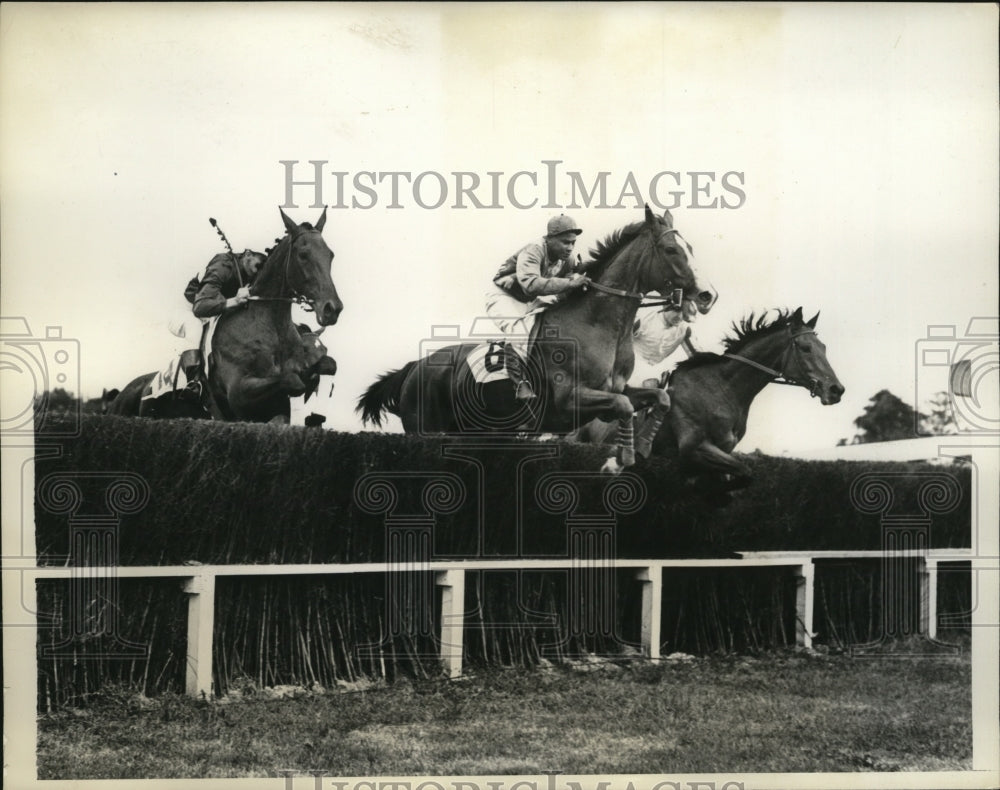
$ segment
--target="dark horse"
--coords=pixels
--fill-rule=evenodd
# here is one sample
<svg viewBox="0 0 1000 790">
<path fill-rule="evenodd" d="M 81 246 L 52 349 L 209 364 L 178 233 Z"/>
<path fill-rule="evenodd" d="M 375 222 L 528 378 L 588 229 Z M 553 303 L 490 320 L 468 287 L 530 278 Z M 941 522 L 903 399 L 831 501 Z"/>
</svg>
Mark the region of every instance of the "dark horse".
<svg viewBox="0 0 1000 790">
<path fill-rule="evenodd" d="M 478 383 L 467 361 L 480 344 L 470 343 L 449 346 L 380 377 L 360 398 L 357 407 L 364 424 L 380 425 L 384 411 L 400 416 L 405 433 L 473 434 L 512 431 L 567 433 L 595 416 L 629 423 L 636 408 L 666 401 L 664 392 L 656 388 L 637 388 L 626 385 L 634 367 L 631 328 L 644 294 L 654 291 L 665 294 L 679 288 L 706 313 L 717 298 L 713 290 L 699 283 L 691 267 L 684 244 L 678 240 L 669 211 L 661 219 L 646 207 L 644 220 L 624 227 L 599 244 L 585 270 L 592 283 L 538 316 L 532 335 L 527 368 L 536 384 L 537 404 L 526 406 L 516 403 L 509 380 Z M 634 462 L 630 444 L 626 442 L 625 463 Z M 494 362 L 502 358 L 502 353 L 493 352 Z"/>
<path fill-rule="evenodd" d="M 768 322 L 765 315 L 755 320 L 752 314 L 733 328 L 735 336 L 724 338 L 725 354 L 701 353 L 679 363 L 669 379 L 670 409 L 652 444 L 653 454 L 678 457 L 683 471 L 693 475 L 708 473 L 723 482 L 726 490 L 747 486 L 752 480 L 749 468 L 730 454 L 745 433 L 750 404 L 762 389 L 772 381 L 804 387 L 825 406 L 838 403 L 845 390 L 826 358 L 826 348 L 814 332 L 819 313 L 807 322 L 803 321 L 802 308 L 793 313 L 779 310 L 776 318 Z M 572 441 L 612 444 L 617 428 L 615 424 L 595 420 L 567 438 Z"/>
<path fill-rule="evenodd" d="M 220 315 L 213 337 L 206 406 L 184 401 L 173 392 L 154 401 L 141 399 L 155 373 L 147 374 L 129 383 L 108 408 L 108 413 L 133 416 L 215 418 L 229 421 L 288 422 L 290 407 L 289 398 L 302 395 L 317 387 L 319 374 L 335 374 L 336 366 L 315 334 L 301 335 L 291 318 L 291 303 L 300 301 L 315 310 L 318 323 L 324 327 L 336 323 L 343 306 L 330 275 L 333 254 L 321 235 L 326 220 L 326 208 L 315 227 L 308 223 L 297 225 L 279 209 L 287 233 L 269 253 L 251 289 L 251 300 L 244 306 Z"/>
</svg>

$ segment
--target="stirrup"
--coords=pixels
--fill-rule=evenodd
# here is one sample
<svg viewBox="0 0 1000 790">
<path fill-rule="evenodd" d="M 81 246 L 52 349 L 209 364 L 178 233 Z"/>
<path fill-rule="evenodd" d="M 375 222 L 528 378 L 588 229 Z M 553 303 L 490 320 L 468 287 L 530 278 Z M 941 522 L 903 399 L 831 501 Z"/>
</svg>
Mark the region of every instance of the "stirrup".
<svg viewBox="0 0 1000 790">
<path fill-rule="evenodd" d="M 196 378 L 195 380 L 189 381 L 185 387 L 180 392 L 182 398 L 199 402 L 202 400 L 203 390 L 202 382 Z"/>
</svg>

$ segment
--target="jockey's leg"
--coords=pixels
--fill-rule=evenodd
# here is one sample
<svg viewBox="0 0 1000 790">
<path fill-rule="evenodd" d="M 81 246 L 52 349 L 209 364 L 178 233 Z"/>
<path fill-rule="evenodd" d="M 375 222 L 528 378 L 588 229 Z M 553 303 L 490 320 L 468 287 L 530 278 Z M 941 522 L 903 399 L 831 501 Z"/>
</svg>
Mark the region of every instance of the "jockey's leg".
<svg viewBox="0 0 1000 790">
<path fill-rule="evenodd" d="M 489 316 L 503 333 L 506 342 L 505 365 L 509 377 L 515 384 L 515 398 L 519 401 L 529 401 L 537 397 L 525 368 L 527 357 L 527 348 L 534 317 L 526 315 L 529 306 L 520 302 L 503 291 L 492 291 L 487 294 L 486 309 Z"/>
<path fill-rule="evenodd" d="M 515 398 L 519 401 L 529 401 L 537 397 L 525 370 L 526 348 L 527 341 L 519 338 L 508 340 L 505 349 L 505 366 L 509 377 L 515 384 Z"/>
<path fill-rule="evenodd" d="M 186 387 L 180 391 L 184 396 L 193 400 L 200 401 L 202 393 L 202 382 L 203 358 L 198 346 L 201 339 L 204 327 L 204 321 L 195 316 L 188 308 L 182 311 L 175 311 L 168 323 L 168 329 L 174 336 L 183 339 L 186 347 L 179 353 L 179 366 L 186 376 Z"/>
</svg>

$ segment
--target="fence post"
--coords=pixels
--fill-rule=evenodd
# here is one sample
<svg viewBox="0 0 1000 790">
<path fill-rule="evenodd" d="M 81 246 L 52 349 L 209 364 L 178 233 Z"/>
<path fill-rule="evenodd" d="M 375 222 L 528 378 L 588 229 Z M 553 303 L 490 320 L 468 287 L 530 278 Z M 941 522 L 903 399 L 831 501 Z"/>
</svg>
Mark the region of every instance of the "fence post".
<svg viewBox="0 0 1000 790">
<path fill-rule="evenodd" d="M 212 667 L 214 616 L 215 576 L 208 574 L 201 574 L 183 579 L 182 586 L 183 592 L 189 595 L 188 602 L 187 653 L 186 664 L 186 693 L 197 698 L 203 694 L 210 697 L 212 693 Z"/>
<path fill-rule="evenodd" d="M 642 584 L 641 637 L 641 646 L 646 657 L 657 660 L 660 656 L 662 591 L 663 568 L 658 566 L 648 566 L 637 570 L 636 579 Z"/>
<path fill-rule="evenodd" d="M 797 566 L 794 566 L 796 583 L 796 645 L 812 649 L 814 606 L 814 591 L 815 567 L 811 558 Z"/>
<path fill-rule="evenodd" d="M 453 569 L 436 573 L 436 585 L 442 588 L 442 598 L 440 618 L 441 628 L 440 654 L 445 670 L 450 678 L 459 677 L 462 673 L 463 653 L 464 619 L 465 609 L 464 604 L 465 570 Z"/>
<path fill-rule="evenodd" d="M 936 558 L 922 556 L 920 564 L 920 614 L 921 630 L 930 639 L 936 639 L 937 633 L 937 602 L 938 562 Z"/>
</svg>

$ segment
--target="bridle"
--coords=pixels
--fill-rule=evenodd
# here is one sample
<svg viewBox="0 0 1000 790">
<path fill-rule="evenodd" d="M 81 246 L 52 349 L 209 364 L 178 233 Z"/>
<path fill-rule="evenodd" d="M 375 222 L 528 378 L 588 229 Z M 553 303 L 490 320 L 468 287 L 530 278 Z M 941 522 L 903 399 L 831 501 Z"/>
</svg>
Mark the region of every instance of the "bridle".
<svg viewBox="0 0 1000 790">
<path fill-rule="evenodd" d="M 310 312 L 315 312 L 315 301 L 293 291 L 291 297 L 266 297 L 253 295 L 249 296 L 249 301 L 268 302 L 283 302 L 302 305 L 303 309 Z M 288 286 L 290 263 L 294 244 L 297 239 L 308 233 L 322 233 L 314 229 L 300 230 L 293 235 L 289 233 L 288 249 L 282 269 L 281 291 L 284 292 Z M 240 269 L 237 264 L 237 272 Z"/>
<path fill-rule="evenodd" d="M 809 334 L 816 335 L 815 331 L 808 327 L 793 333 L 789 326 L 789 342 L 784 351 L 779 363 L 780 371 L 761 364 L 737 354 L 729 353 L 722 354 L 723 358 L 732 359 L 757 369 L 771 376 L 773 383 L 802 387 L 807 389 L 811 397 L 815 397 L 819 394 L 820 382 L 811 379 L 807 382 L 788 377 L 785 372 L 788 368 L 791 355 L 796 353 L 800 359 L 802 352 L 794 341 L 798 337 Z"/>
<path fill-rule="evenodd" d="M 680 307 L 683 299 L 683 289 L 674 289 L 670 299 L 661 299 L 649 301 L 644 301 L 647 297 L 642 293 L 618 289 L 603 285 L 595 281 L 590 281 L 583 290 L 591 288 L 606 294 L 640 301 L 638 308 L 661 306 L 669 306 Z M 657 241 L 668 234 L 675 234 L 683 243 L 689 254 L 693 255 L 693 248 L 681 235 L 677 229 L 671 228 L 664 231 Z"/>
</svg>

